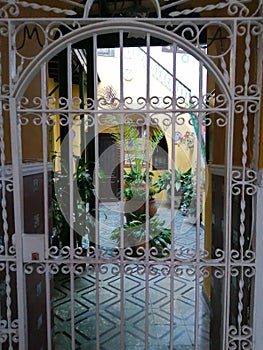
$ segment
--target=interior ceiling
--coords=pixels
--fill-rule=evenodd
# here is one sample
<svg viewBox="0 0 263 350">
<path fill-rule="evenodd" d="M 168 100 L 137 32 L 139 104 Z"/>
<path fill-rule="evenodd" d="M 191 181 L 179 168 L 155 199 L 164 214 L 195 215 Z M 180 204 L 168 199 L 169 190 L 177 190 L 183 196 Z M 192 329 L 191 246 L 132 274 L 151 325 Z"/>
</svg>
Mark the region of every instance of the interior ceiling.
<svg viewBox="0 0 263 350">
<path fill-rule="evenodd" d="M 112 17 L 156 17 L 156 10 L 154 6 L 154 1 L 148 0 L 94 0 L 90 12 L 89 17 L 105 17 L 103 18 Z M 178 9 L 191 8 L 193 7 L 193 0 L 158 0 L 159 5 L 162 10 L 162 15 L 163 17 L 170 12 Z M 75 11 L 77 17 L 82 17 L 87 2 L 92 0 L 58 0 L 58 4 L 64 4 L 67 8 Z M 194 0 L 194 6 L 198 6 L 202 5 L 207 4 L 207 1 L 201 0 Z M 210 0 L 211 4 L 213 2 L 217 3 L 217 1 Z M 51 5 L 54 5 L 53 1 Z"/>
<path fill-rule="evenodd" d="M 156 17 L 156 11 L 151 1 L 133 0 L 135 1 L 125 0 L 95 0 L 91 9 L 90 17 L 98 16 L 99 17 Z"/>
<path fill-rule="evenodd" d="M 94 0 L 88 17 L 136 17 L 134 16 L 140 17 L 144 17 L 148 16 L 151 17 L 155 14 L 156 17 L 156 11 L 152 0 Z M 83 17 L 83 15 L 86 3 L 93 0 L 57 0 L 56 7 L 74 11 L 76 13 L 75 17 Z M 54 0 L 34 0 L 42 5 L 42 6 L 47 5 L 54 8 Z M 169 3 L 169 1 L 159 0 L 159 4 L 161 5 Z M 145 14 L 145 9 L 147 11 Z"/>
<path fill-rule="evenodd" d="M 94 0 L 91 9 L 90 13 L 92 17 L 95 16 L 101 17 L 108 16 L 112 17 L 115 16 L 125 15 L 128 11 L 127 9 L 142 7 L 149 9 L 151 13 L 155 13 L 154 1 L 150 0 Z M 171 10 L 175 10 L 192 9 L 193 7 L 204 6 L 210 5 L 214 5 L 218 4 L 218 0 L 195 0 L 193 6 L 193 0 L 157 0 L 161 8 L 165 8 L 167 7 Z M 72 10 L 75 10 L 79 15 L 83 13 L 86 3 L 92 0 L 58 0 L 60 4 L 61 2 L 68 6 L 70 5 Z"/>
<path fill-rule="evenodd" d="M 60 56 L 56 55 L 48 62 L 48 69 L 49 77 L 53 79 L 55 83 L 58 83 L 59 81 L 59 76 L 60 66 L 59 57 Z M 73 57 L 72 68 L 73 66 L 72 73 L 72 80 L 73 84 L 77 84 L 77 86 L 80 82 L 79 70 L 80 68 L 80 63 L 73 51 Z"/>
<path fill-rule="evenodd" d="M 90 15 L 92 17 L 96 16 L 99 17 L 105 17 L 124 16 L 133 15 L 133 10 L 139 10 L 137 13 L 139 13 L 139 11 L 143 12 L 144 9 L 148 9 L 149 13 L 154 13 L 155 9 L 152 1 L 148 0 L 94 0 L 91 8 Z M 74 10 L 79 14 L 83 12 L 85 5 L 87 1 L 83 0 L 76 3 Z M 168 3 L 162 0 L 160 2 L 160 6 L 164 3 Z M 68 1 L 64 0 L 59 1 L 64 1 L 68 3 Z M 72 4 L 76 1 L 72 1 Z M 137 14 L 134 11 L 134 15 Z"/>
<path fill-rule="evenodd" d="M 145 12 L 142 10 L 146 9 L 148 10 L 147 17 L 156 17 L 156 10 L 154 6 L 154 1 L 158 2 L 161 10 L 162 17 L 169 17 L 169 13 L 173 11 L 179 10 L 190 9 L 198 7 L 203 7 L 208 5 L 217 5 L 219 1 L 217 0 L 149 0 L 94 0 L 90 12 L 89 17 L 135 17 L 135 16 L 139 17 L 143 17 Z M 78 16 L 82 16 L 86 3 L 93 0 L 58 0 L 59 2 L 72 7 L 70 8 L 76 12 Z"/>
</svg>

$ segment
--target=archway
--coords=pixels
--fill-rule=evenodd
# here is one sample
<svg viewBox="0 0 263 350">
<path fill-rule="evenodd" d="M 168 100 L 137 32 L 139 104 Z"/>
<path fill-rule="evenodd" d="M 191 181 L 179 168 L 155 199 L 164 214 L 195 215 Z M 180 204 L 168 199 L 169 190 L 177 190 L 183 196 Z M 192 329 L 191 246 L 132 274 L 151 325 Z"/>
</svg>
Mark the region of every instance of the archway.
<svg viewBox="0 0 263 350">
<path fill-rule="evenodd" d="M 106 337 L 123 348 L 130 343 L 129 337 L 139 334 L 140 346 L 148 348 L 153 341 L 171 348 L 176 340 L 178 331 L 187 334 L 188 343 L 183 345 L 194 345 L 196 349 L 201 346 L 202 330 L 200 318 L 203 310 L 202 289 L 210 290 L 211 284 L 218 283 L 222 296 L 213 300 L 219 301 L 219 326 L 223 329 L 219 347 L 229 343 L 228 337 L 231 332 L 228 309 L 231 303 L 243 304 L 240 300 L 231 299 L 230 294 L 237 296 L 240 290 L 244 291 L 240 277 L 239 288 L 231 289 L 230 267 L 231 243 L 231 220 L 225 213 L 221 218 L 222 240 L 203 245 L 204 232 L 200 218 L 202 202 L 207 191 L 204 185 L 207 175 L 202 173 L 202 137 L 203 127 L 212 125 L 222 129 L 226 139 L 225 158 L 224 195 L 222 207 L 225 212 L 230 208 L 232 197 L 232 156 L 231 152 L 234 112 L 232 107 L 231 92 L 225 71 L 221 71 L 205 53 L 184 38 L 152 24 L 119 20 L 85 25 L 77 29 L 69 28 L 70 32 L 45 48 L 37 55 L 23 72 L 12 93 L 12 98 L 18 100 L 11 107 L 14 132 L 13 157 L 14 165 L 21 175 L 23 158 L 18 151 L 21 143 L 20 127 L 23 134 L 31 123 L 42 132 L 41 144 L 45 195 L 43 212 L 45 221 L 43 255 L 21 255 L 21 264 L 29 275 L 33 272 L 29 266 L 35 261 L 42 266 L 46 279 L 46 287 L 50 294 L 51 288 L 48 279 L 51 275 L 62 277 L 60 286 L 64 286 L 63 294 L 67 289 L 65 305 L 71 305 L 70 321 L 71 329 L 67 333 L 73 350 L 82 342 L 98 347 L 106 344 Z M 145 243 L 134 256 L 133 245 L 125 243 L 124 189 L 126 185 L 123 180 L 125 172 L 126 149 L 124 143 L 120 144 L 121 201 L 118 208 L 114 207 L 112 212 L 119 217 L 120 238 L 110 246 L 106 244 L 101 229 L 116 229 L 100 221 L 102 212 L 105 218 L 110 215 L 109 209 L 101 209 L 98 194 L 100 175 L 99 167 L 92 169 L 93 193 L 93 203 L 89 202 L 89 209 L 93 210 L 94 221 L 89 228 L 92 245 L 88 253 L 75 245 L 75 197 L 74 138 L 83 132 L 95 144 L 92 148 L 92 162 L 99 158 L 98 133 L 101 127 L 116 132 L 115 128 L 119 126 L 119 134 L 123 142 L 126 125 L 140 132 L 142 126 L 145 133 L 146 148 L 142 139 L 139 143 L 141 153 L 145 152 L 147 158 L 142 163 L 144 186 L 138 187 L 146 196 L 151 186 L 151 164 L 149 142 L 152 128 L 159 125 L 168 138 L 172 174 L 171 181 L 175 180 L 176 174 L 174 166 L 176 156 L 175 147 L 186 147 L 187 152 L 196 159 L 195 181 L 191 194 L 195 196 L 195 223 L 188 223 L 194 233 L 194 243 L 189 246 L 182 242 L 185 226 L 181 224 L 179 237 L 174 217 L 177 213 L 174 202 L 175 188 L 171 189 L 171 195 L 168 227 L 159 224 L 158 230 L 171 229 L 171 240 L 160 250 L 151 245 L 156 237 L 151 237 L 152 223 L 148 217 L 150 205 L 146 204 L 146 220 L 142 221 L 139 230 L 144 229 Z M 69 207 L 67 220 L 70 225 L 69 244 L 63 247 L 50 246 L 48 194 L 49 163 L 47 134 L 58 125 L 66 127 L 70 131 L 66 142 L 68 167 L 68 196 L 61 198 Z M 178 47 L 197 59 L 201 71 L 204 66 L 217 87 L 218 102 L 213 105 L 209 96 L 204 100 L 201 79 L 199 95 L 194 100 L 191 95 L 189 99 L 176 91 L 179 83 L 176 79 L 176 56 Z M 100 39 L 111 31 L 118 39 L 118 81 L 117 94 L 98 97 L 98 49 L 109 49 L 99 45 Z M 125 93 L 124 74 L 129 82 L 130 76 L 124 65 L 124 53 L 130 36 L 134 38 L 144 35 L 136 49 L 143 49 L 145 60 L 145 93 L 134 98 Z M 173 57 L 172 86 L 170 95 L 156 95 L 151 93 L 153 79 L 151 75 L 152 61 L 152 39 L 169 46 Z M 67 75 L 65 93 L 47 99 L 46 63 L 64 49 L 66 58 L 65 69 Z M 74 80 L 72 74 L 76 58 L 80 67 L 84 67 L 81 58 L 91 58 L 89 62 L 87 98 L 81 97 L 73 91 Z M 189 143 L 178 143 L 178 128 L 181 124 L 195 128 L 195 154 Z M 39 83 L 41 95 L 29 103 L 21 97 L 29 93 L 40 69 L 41 71 Z M 178 304 L 188 302 L 182 297 L 190 292 L 188 315 L 180 314 Z M 54 310 L 58 325 L 62 319 L 63 309 L 51 309 L 49 304 L 46 316 L 49 320 Z M 163 332 L 156 336 L 152 330 L 158 329 L 158 322 L 151 329 L 151 323 L 155 316 L 163 320 Z M 85 45 L 88 38 L 92 43 L 88 50 L 91 55 L 82 56 L 79 45 Z M 23 186 L 20 179 L 20 184 L 15 186 L 15 198 L 21 200 Z M 19 219 L 17 225 L 23 228 L 23 206 L 16 208 Z M 51 348 L 51 325 L 47 321 L 48 347 Z M 179 297 L 176 292 L 184 282 L 188 288 Z M 238 315 L 234 306 L 231 316 L 236 320 Z M 79 234 L 84 237 L 83 226 L 79 225 Z M 88 283 L 79 289 L 74 283 L 81 285 L 84 280 Z M 127 315 L 124 307 L 126 303 L 131 306 Z M 90 305 L 82 313 L 84 305 L 83 299 Z M 159 310 L 151 319 L 151 309 Z M 191 324 L 184 328 L 188 316 L 191 320 Z M 82 301 L 75 299 L 75 293 L 80 294 Z M 206 226 L 207 238 L 212 238 Z M 129 330 L 125 325 L 132 320 Z M 32 237 L 27 236 L 29 246 Z M 238 277 L 233 275 L 237 286 Z M 131 144 L 132 152 L 137 147 Z M 136 313 L 132 308 L 137 303 Z M 16 128 L 16 117 L 20 128 Z M 21 151 L 25 152 L 24 142 Z M 101 319 L 106 326 L 100 325 Z"/>
</svg>

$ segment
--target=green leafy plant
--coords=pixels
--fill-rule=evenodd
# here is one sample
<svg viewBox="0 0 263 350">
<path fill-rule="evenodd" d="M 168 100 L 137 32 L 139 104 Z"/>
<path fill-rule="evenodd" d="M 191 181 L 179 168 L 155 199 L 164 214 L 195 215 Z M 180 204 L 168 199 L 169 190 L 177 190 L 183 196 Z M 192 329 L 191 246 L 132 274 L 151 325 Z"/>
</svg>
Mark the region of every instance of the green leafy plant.
<svg viewBox="0 0 263 350">
<path fill-rule="evenodd" d="M 149 219 L 149 246 L 156 248 L 158 256 L 163 256 L 164 252 L 164 248 L 168 248 L 171 243 L 171 229 L 165 227 L 165 222 L 159 219 L 158 214 Z M 134 216 L 133 220 L 129 221 L 129 223 L 124 224 L 123 230 L 124 238 L 124 247 L 137 247 L 141 245 L 144 246 L 146 239 L 146 231 L 145 214 L 138 217 Z M 118 245 L 120 245 L 121 231 L 121 227 L 117 227 L 117 228 L 113 230 L 111 237 L 112 239 L 117 241 Z"/>
<path fill-rule="evenodd" d="M 188 208 L 189 208 L 193 199 L 195 195 L 194 187 L 193 185 L 193 181 L 194 173 L 193 175 L 191 167 L 188 171 L 183 174 L 182 175 L 182 200 L 181 207 Z"/>
<path fill-rule="evenodd" d="M 127 177 L 125 175 L 124 178 L 125 182 L 124 195 L 125 200 L 129 200 L 133 198 L 136 199 L 145 199 L 146 197 L 146 173 L 140 174 L 143 176 L 138 176 L 136 174 L 133 178 L 134 173 L 133 169 L 131 174 L 130 172 Z M 153 199 L 156 193 L 157 193 L 156 189 L 153 185 L 153 173 L 149 171 L 149 199 Z"/>
<path fill-rule="evenodd" d="M 154 183 L 154 189 L 155 187 L 158 193 L 159 193 L 164 190 L 167 190 L 169 194 L 170 192 L 171 194 L 172 182 L 172 170 L 167 170 L 162 174 L 158 176 L 158 178 Z M 177 192 L 181 190 L 183 182 L 183 177 L 185 173 L 181 173 L 180 169 L 175 169 L 174 172 L 174 188 Z"/>
<path fill-rule="evenodd" d="M 88 233 L 91 226 L 94 225 L 92 217 L 88 214 L 86 206 L 91 196 L 95 191 L 92 179 L 88 170 L 88 165 L 82 158 L 74 156 L 73 158 L 74 162 L 74 166 L 72 170 L 73 202 L 73 220 L 74 242 L 75 246 L 81 246 L 81 235 L 77 232 Z M 52 208 L 53 228 L 55 228 L 56 234 L 62 246 L 68 246 L 70 243 L 70 233 L 69 212 L 69 204 L 70 178 L 69 165 L 61 160 L 60 154 L 54 152 L 53 161 L 56 157 L 56 164 L 59 165 L 59 170 L 53 171 L 51 180 L 52 184 Z M 75 195 L 77 190 L 77 196 Z"/>
</svg>

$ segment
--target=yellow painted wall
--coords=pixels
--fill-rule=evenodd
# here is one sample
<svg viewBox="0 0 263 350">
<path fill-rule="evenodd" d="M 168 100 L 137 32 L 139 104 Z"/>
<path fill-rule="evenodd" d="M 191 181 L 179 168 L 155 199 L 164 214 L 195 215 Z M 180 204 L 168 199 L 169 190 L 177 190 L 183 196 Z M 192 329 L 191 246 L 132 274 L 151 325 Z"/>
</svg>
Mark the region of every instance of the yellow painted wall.
<svg viewBox="0 0 263 350">
<path fill-rule="evenodd" d="M 55 122 L 52 128 L 50 131 L 52 135 L 51 138 L 51 153 L 61 152 L 60 151 L 60 125 L 59 117 L 60 116 L 56 115 L 51 117 L 54 118 Z M 74 134 L 73 132 L 74 138 L 72 139 L 73 153 L 76 157 L 81 155 L 80 143 L 81 127 L 80 118 L 77 116 L 74 120 L 72 128 L 74 132 Z M 52 95 L 56 102 L 55 104 L 52 104 L 52 108 L 59 108 L 59 90 L 57 89 Z M 49 78 L 48 81 L 48 91 L 52 91 L 56 86 L 58 84 L 53 81 L 54 80 Z M 78 89 L 78 85 L 73 85 L 72 90 L 72 95 L 76 97 L 79 95 Z M 77 105 L 73 108 L 77 109 Z"/>
<path fill-rule="evenodd" d="M 42 130 L 41 126 L 36 126 L 34 123 L 34 119 L 39 119 L 39 115 L 37 113 L 33 115 L 27 115 L 24 117 L 28 119 L 28 122 L 26 126 L 21 126 L 22 152 L 22 157 L 24 162 L 33 162 L 42 161 L 43 157 L 42 148 Z M 2 67 L 4 67 L 1 72 L 1 80 L 2 87 L 9 84 L 9 56 L 4 53 L 8 52 L 8 41 L 4 36 L 0 36 L 1 63 Z M 3 110 L 4 135 L 5 147 L 5 161 L 8 165 L 12 162 L 11 149 L 10 113 Z M 39 73 L 33 80 L 29 87 L 26 91 L 24 95 L 29 101 L 29 106 L 32 106 L 32 99 L 37 96 L 40 96 L 40 78 Z M 25 47 L 28 56 L 34 52 L 32 45 L 27 44 Z M 19 43 L 19 34 L 17 39 Z M 4 105 L 7 101 L 3 101 Z M 20 61 L 16 64 L 20 63 Z"/>
</svg>

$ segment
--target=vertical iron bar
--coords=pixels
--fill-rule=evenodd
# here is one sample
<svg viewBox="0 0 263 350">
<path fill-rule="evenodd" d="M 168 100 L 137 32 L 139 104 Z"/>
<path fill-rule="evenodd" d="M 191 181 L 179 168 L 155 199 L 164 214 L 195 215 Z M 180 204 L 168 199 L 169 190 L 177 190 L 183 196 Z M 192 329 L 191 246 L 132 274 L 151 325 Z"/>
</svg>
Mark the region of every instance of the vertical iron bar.
<svg viewBox="0 0 263 350">
<path fill-rule="evenodd" d="M 70 270 L 70 294 L 71 316 L 71 349 L 74 350 L 75 348 L 75 328 L 74 323 L 75 319 L 74 296 L 74 265 L 75 249 L 76 239 L 74 231 L 74 209 L 76 209 L 73 187 L 74 187 L 73 179 L 73 147 L 72 143 L 73 129 L 73 117 L 70 111 L 68 112 L 68 133 L 66 137 L 68 138 L 68 163 L 69 185 L 69 219 L 70 241 Z M 69 110 L 72 110 L 72 53 L 71 44 L 67 44 L 67 86 L 68 106 Z"/>
<path fill-rule="evenodd" d="M 95 216 L 95 245 L 96 265 L 95 263 L 96 271 L 96 349 L 99 350 L 100 348 L 100 306 L 99 302 L 100 298 L 99 296 L 100 290 L 100 248 L 99 225 L 99 196 L 98 169 L 95 173 L 95 186 L 96 196 L 92 199 L 92 203 L 89 204 L 96 211 L 91 215 Z M 93 98 L 95 110 L 98 106 L 97 95 L 97 36 L 93 35 L 92 43 L 90 41 L 90 53 L 89 57 L 92 60 L 89 65 L 88 72 L 90 77 L 92 77 L 89 85 L 91 89 L 90 94 L 91 92 L 90 98 Z M 89 157 L 89 162 L 92 158 L 93 163 L 95 163 L 95 159 L 99 159 L 98 131 L 98 117 L 100 116 L 93 114 L 94 121 L 93 126 L 89 127 L 88 133 L 89 139 L 88 147 Z M 92 165 L 92 178 L 94 174 L 94 165 Z"/>
<path fill-rule="evenodd" d="M 260 350 L 263 343 L 263 335 L 262 331 L 263 317 L 263 295 L 262 291 L 263 279 L 263 266 L 262 262 L 263 250 L 263 241 L 260 234 L 263 232 L 263 226 L 261 218 L 263 211 L 263 170 L 259 169 L 257 177 L 257 183 L 258 187 L 256 196 L 252 199 L 253 201 L 254 208 L 256 208 L 255 219 L 255 230 L 256 236 L 250 241 L 255 241 L 256 259 L 256 272 L 254 292 L 254 300 L 253 307 L 254 305 L 253 326 L 254 331 L 253 336 L 253 345 L 255 346 L 255 350 Z M 259 153 L 260 127 L 262 127 L 260 119 L 262 107 L 262 78 L 263 74 L 262 70 L 263 68 L 262 64 L 263 60 L 263 36 L 262 34 L 258 37 L 257 48 L 257 84 L 260 88 L 261 93 L 261 97 L 257 114 L 255 117 L 254 126 L 254 147 L 253 151 L 254 157 L 254 168 L 258 169 Z M 261 9 L 261 14 L 263 14 L 263 9 Z"/>
<path fill-rule="evenodd" d="M 51 309 L 51 301 L 53 297 L 51 294 L 51 288 L 50 279 L 53 278 L 53 275 L 50 275 L 49 266 L 47 262 L 46 265 L 45 279 L 46 291 L 46 305 L 47 313 L 46 317 L 47 337 L 47 350 L 52 350 L 52 335 L 51 328 L 52 324 Z"/>
<path fill-rule="evenodd" d="M 150 255 L 149 248 L 150 250 L 149 240 L 149 236 L 150 236 L 149 232 L 150 228 L 149 221 L 149 169 L 150 156 L 149 147 L 151 147 L 149 140 L 150 138 L 150 126 L 151 122 L 150 109 L 150 82 L 151 84 L 150 77 L 150 36 L 147 32 L 146 43 L 147 47 L 146 66 L 147 67 L 146 72 L 146 143 L 145 141 L 146 149 L 145 155 L 146 161 L 146 200 L 145 211 L 146 219 L 145 224 L 146 234 L 145 257 L 146 261 L 145 262 L 145 295 L 146 299 L 145 304 L 145 349 L 148 349 L 149 345 L 149 265 Z"/>
<path fill-rule="evenodd" d="M 23 268 L 23 243 L 22 234 L 24 231 L 24 224 L 23 187 L 22 160 L 21 126 L 18 121 L 18 117 L 16 109 L 16 100 L 11 97 L 9 101 L 10 105 L 10 124 L 12 139 L 11 149 L 12 159 L 13 185 L 14 211 L 14 219 L 16 243 L 16 267 L 17 295 L 18 321 L 18 333 L 20 350 L 28 350 L 28 335 L 27 314 L 26 291 L 26 283 Z M 14 25 L 9 20 L 8 27 L 9 39 L 8 43 L 9 61 L 9 88 L 12 92 L 14 78 L 17 74 L 16 69 L 16 38 Z"/>
<path fill-rule="evenodd" d="M 224 298 L 224 304 L 223 319 L 224 323 L 223 330 L 223 340 L 222 338 L 223 349 L 228 349 L 228 340 L 230 308 L 230 294 L 231 288 L 230 284 L 231 276 L 231 239 L 232 225 L 231 221 L 232 205 L 232 171 L 233 149 L 233 134 L 235 110 L 235 76 L 236 50 L 237 28 L 237 21 L 233 20 L 233 40 L 230 61 L 230 70 L 231 74 L 230 81 L 232 82 L 231 91 L 231 97 L 230 101 L 226 137 L 226 145 L 225 156 L 226 166 L 224 179 L 225 189 L 225 210 L 224 214 L 225 222 L 225 240 L 224 244 L 225 254 L 225 275 Z"/>
<path fill-rule="evenodd" d="M 8 226 L 7 200 L 6 195 L 6 190 L 7 180 L 5 176 L 5 164 L 6 160 L 5 155 L 5 148 L 4 125 L 4 119 L 3 110 L 2 99 L 0 99 L 0 170 L 0 177 L 1 199 L 1 203 L 0 208 L 2 220 L 2 232 L 3 236 L 1 238 L 1 244 L 4 248 L 2 255 L 8 256 L 9 237 Z M 7 260 L 5 263 L 6 273 L 6 290 L 9 288 L 8 292 L 6 296 L 6 300 L 11 297 L 8 295 L 11 291 L 7 283 L 8 279 L 10 282 L 9 269 L 10 264 Z M 1 51 L 0 54 L 0 86 L 2 86 L 2 68 Z M 0 319 L 3 319 L 1 311 L 1 299 L 0 302 Z M 2 350 L 2 344 L 0 344 L 0 349 Z M 11 306 L 9 302 L 9 310 Z M 7 308 L 6 315 L 8 311 L 8 306 Z M 1 91 L 0 94 L 1 96 Z"/>
<path fill-rule="evenodd" d="M 85 145 L 86 147 L 85 130 L 85 119 L 84 114 L 81 114 L 80 117 L 80 122 L 81 120 L 80 127 L 80 141 L 81 157 L 85 162 L 86 160 L 86 152 Z M 79 96 L 81 100 L 80 105 L 80 109 L 84 109 L 85 89 L 85 78 L 84 69 L 81 63 L 79 65 Z"/>
<path fill-rule="evenodd" d="M 41 117 L 42 121 L 42 136 L 43 158 L 43 175 L 44 209 L 44 223 L 45 245 L 45 259 L 48 259 L 49 253 L 48 249 L 49 247 L 49 233 L 48 206 L 48 166 L 47 161 L 48 163 L 47 141 L 48 137 L 47 130 L 47 114 L 43 112 Z M 41 90 L 42 108 L 46 110 L 46 89 L 47 85 L 46 78 L 46 65 L 44 64 L 41 68 Z"/>
<path fill-rule="evenodd" d="M 94 49 L 93 44 L 93 40 L 95 40 L 95 35 L 93 38 L 89 38 L 86 47 L 87 74 L 87 98 L 94 101 L 95 96 L 97 97 L 97 91 L 95 95 L 94 87 L 94 80 L 98 79 L 95 75 L 94 63 L 94 55 L 93 51 Z M 93 125 L 88 125 L 88 131 L 86 137 L 86 142 L 85 147 L 89 173 L 92 179 L 94 178 L 95 158 L 95 127 L 93 122 Z M 99 245 L 97 234 L 95 232 L 95 228 L 91 226 L 90 231 L 90 246 L 95 249 L 93 253 L 98 256 L 98 252 L 96 249 Z M 89 214 L 95 218 L 96 216 L 95 209 L 96 211 L 95 195 L 91 191 L 89 201 Z M 91 118 L 92 114 L 87 117 Z M 97 221 L 95 225 L 98 225 Z M 98 190 L 95 188 L 96 192 Z M 95 118 L 95 115 L 92 116 Z"/>
<path fill-rule="evenodd" d="M 27 318 L 26 287 L 23 266 L 23 245 L 22 234 L 24 231 L 24 224 L 23 215 L 24 211 L 23 202 L 23 186 L 22 163 L 22 155 L 21 132 L 20 126 L 16 112 L 16 102 L 15 98 L 10 98 L 10 123 L 12 135 L 12 158 L 13 180 L 14 206 L 14 213 L 16 245 L 16 269 L 17 291 L 18 322 L 19 346 L 21 350 L 28 350 L 28 339 Z"/>
<path fill-rule="evenodd" d="M 173 345 L 174 333 L 174 317 L 175 313 L 174 302 L 174 290 L 175 282 L 174 284 L 175 270 L 175 224 L 174 220 L 175 213 L 174 198 L 175 194 L 175 190 L 173 185 L 171 187 L 171 197 L 170 195 L 171 204 L 170 202 L 171 208 L 171 242 L 170 255 L 171 259 L 170 274 L 170 350 L 174 349 Z M 171 122 L 172 126 L 171 143 L 171 167 L 172 171 L 171 184 L 175 183 L 175 163 L 176 159 L 175 150 L 175 144 L 174 144 L 176 124 L 176 113 L 174 112 L 176 109 L 176 102 L 177 94 L 176 96 L 177 83 L 176 79 L 177 71 L 177 44 L 173 43 L 173 75 L 172 98 L 172 109 L 173 111 L 171 116 L 172 118 Z"/>
<path fill-rule="evenodd" d="M 0 168 L 1 166 L 0 177 L 1 199 L 1 203 L 0 208 L 2 220 L 2 231 L 1 244 L 4 249 L 1 253 L 8 258 L 9 248 L 9 241 L 10 239 L 8 229 L 8 225 L 7 200 L 6 196 L 7 194 L 6 188 L 7 184 L 5 164 L 6 160 L 5 155 L 5 150 L 4 119 L 3 110 L 2 99 L 0 99 Z M 8 329 L 12 328 L 11 327 L 11 316 L 12 318 L 11 309 L 11 290 L 10 285 L 11 281 L 10 274 L 10 262 L 7 260 L 5 263 L 5 278 L 6 300 L 6 315 L 8 324 L 7 325 Z M 0 53 L 0 86 L 2 86 L 2 74 L 1 55 L 1 51 Z M 12 348 L 12 332 L 9 336 L 9 342 Z M 0 319 L 3 319 L 1 311 L 1 299 L 0 302 Z M 0 349 L 2 350 L 2 344 L 0 344 Z"/>
<path fill-rule="evenodd" d="M 96 191 L 95 200 L 95 220 L 96 224 L 95 231 L 96 242 L 97 252 L 97 257 L 101 256 L 100 255 L 99 250 L 100 245 L 99 222 L 99 185 L 98 168 L 97 168 L 94 175 L 95 175 L 95 187 Z M 97 94 L 98 87 L 97 86 L 97 37 L 95 34 L 93 37 L 93 49 L 92 53 L 93 57 L 93 85 L 94 83 L 93 89 L 93 93 L 94 107 L 97 111 L 98 107 Z M 98 114 L 94 114 L 93 119 L 94 117 L 94 130 L 93 139 L 92 141 L 94 145 L 94 162 L 95 164 L 95 160 L 99 159 L 99 147 L 98 136 L 99 132 L 98 125 L 98 121 L 99 117 Z"/>
<path fill-rule="evenodd" d="M 9 21 L 8 25 L 9 41 L 8 45 L 9 45 L 8 49 L 9 55 L 9 87 L 10 91 L 12 91 L 13 85 L 15 83 L 13 83 L 17 73 L 17 69 L 16 64 L 17 66 L 16 57 L 16 39 L 15 26 L 13 25 L 11 21 Z"/>
<path fill-rule="evenodd" d="M 195 183 L 196 189 L 196 266 L 195 289 L 195 333 L 194 331 L 195 344 L 194 345 L 196 350 L 198 350 L 198 341 L 199 319 L 199 301 L 200 295 L 199 290 L 200 268 L 200 215 L 201 193 L 200 188 L 202 179 L 201 175 L 202 166 L 201 168 L 202 155 L 201 151 L 202 141 L 202 112 L 198 112 L 197 116 L 197 120 L 193 121 L 198 123 L 197 154 L 196 185 Z M 202 100 L 203 90 L 203 63 L 199 61 L 199 109 L 202 110 L 202 104 L 203 98 Z"/>
<path fill-rule="evenodd" d="M 65 49 L 58 54 L 59 68 L 58 72 L 59 88 L 59 97 L 61 98 L 67 99 L 68 97 L 68 85 L 67 87 L 68 81 L 68 74 L 67 57 L 67 53 L 66 49 Z M 60 124 L 60 142 L 62 143 L 64 139 L 68 135 L 69 125 L 61 125 L 61 122 Z M 63 103 L 60 102 L 60 106 L 62 110 L 63 108 Z"/>
<path fill-rule="evenodd" d="M 48 156 L 47 147 L 48 149 L 47 141 L 48 137 L 47 130 L 47 113 L 42 113 L 42 136 L 43 158 L 43 175 L 44 209 L 44 231 L 45 239 L 44 237 L 45 247 L 45 259 L 47 260 L 49 257 L 49 217 L 48 213 L 49 209 L 48 188 L 48 166 L 47 164 L 48 160 Z M 46 262 L 46 270 L 45 274 L 46 280 L 46 307 L 47 313 L 46 317 L 47 321 L 46 325 L 47 329 L 47 343 L 48 349 L 52 349 L 51 324 L 51 320 L 50 287 L 50 282 L 48 265 Z M 46 110 L 46 90 L 47 86 L 46 75 L 47 75 L 46 68 L 46 64 L 43 64 L 41 68 L 41 90 L 42 108 Z"/>
<path fill-rule="evenodd" d="M 121 114 L 120 127 L 120 141 L 121 139 L 120 148 L 121 165 L 120 167 L 121 177 L 120 175 L 121 183 L 121 209 L 120 213 L 121 217 L 120 220 L 121 228 L 120 251 L 120 350 L 125 350 L 125 330 L 124 326 L 125 322 L 125 286 L 124 263 L 124 232 L 123 228 L 124 222 L 124 190 L 124 179 L 123 181 L 124 167 L 123 161 L 124 159 L 124 142 L 121 141 L 124 140 L 124 121 L 123 114 Z M 123 33 L 122 29 L 119 34 L 119 38 L 120 42 L 119 44 L 120 48 L 120 103 L 123 108 L 124 93 L 123 74 Z"/>
<path fill-rule="evenodd" d="M 241 190 L 240 209 L 239 241 L 240 251 L 240 260 L 243 264 L 244 261 L 245 247 L 245 235 L 246 229 L 245 225 L 246 215 L 246 173 L 247 160 L 248 142 L 248 111 L 249 105 L 247 99 L 244 103 L 244 109 L 242 119 L 243 123 L 242 136 L 242 182 Z M 240 266 L 238 289 L 238 304 L 237 325 L 239 338 L 238 347 L 240 349 L 242 349 L 242 334 L 243 332 L 242 327 L 244 304 L 243 306 L 244 296 L 244 267 Z M 244 78 L 244 91 L 245 99 L 248 95 L 249 85 L 250 56 L 251 52 L 250 46 L 251 42 L 250 24 L 248 22 L 245 37 L 245 56 L 244 71 L 245 69 Z"/>
</svg>

